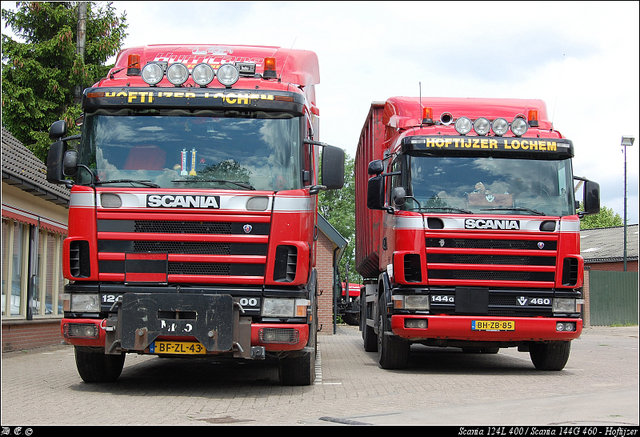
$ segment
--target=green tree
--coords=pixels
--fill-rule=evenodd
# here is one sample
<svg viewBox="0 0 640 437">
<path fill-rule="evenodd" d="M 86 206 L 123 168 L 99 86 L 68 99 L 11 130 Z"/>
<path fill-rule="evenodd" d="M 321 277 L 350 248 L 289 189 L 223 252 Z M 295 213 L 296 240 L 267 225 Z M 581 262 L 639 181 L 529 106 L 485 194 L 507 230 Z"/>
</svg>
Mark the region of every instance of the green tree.
<svg viewBox="0 0 640 437">
<path fill-rule="evenodd" d="M 355 178 L 354 169 L 355 163 L 353 158 L 346 154 L 345 159 L 345 180 L 343 188 L 340 190 L 322 191 L 319 195 L 318 205 L 319 211 L 327 220 L 348 242 L 347 246 L 341 259 L 339 268 L 342 280 L 345 280 L 345 268 L 348 261 L 349 265 L 349 282 L 360 283 L 362 279 L 355 269 Z"/>
<path fill-rule="evenodd" d="M 602 205 L 598 214 L 588 215 L 580 220 L 580 229 L 589 229 L 610 227 L 623 226 L 623 221 L 619 214 L 615 213 L 612 209 Z M 579 211 L 584 211 L 584 208 L 581 202 Z"/>
<path fill-rule="evenodd" d="M 78 23 L 78 2 L 16 2 L 17 10 L 2 10 L 2 18 L 12 30 L 17 39 L 2 33 L 2 125 L 31 150 L 39 158 L 45 161 L 49 146 L 48 130 L 52 122 L 62 119 L 66 120 L 72 134 L 75 128 L 74 120 L 81 114 L 79 103 L 74 103 L 74 86 L 80 85 L 84 89 L 106 75 L 110 67 L 103 64 L 120 50 L 127 26 L 125 13 L 118 17 L 111 2 L 99 7 L 93 2 L 87 2 L 85 55 L 76 54 L 76 46 Z"/>
</svg>

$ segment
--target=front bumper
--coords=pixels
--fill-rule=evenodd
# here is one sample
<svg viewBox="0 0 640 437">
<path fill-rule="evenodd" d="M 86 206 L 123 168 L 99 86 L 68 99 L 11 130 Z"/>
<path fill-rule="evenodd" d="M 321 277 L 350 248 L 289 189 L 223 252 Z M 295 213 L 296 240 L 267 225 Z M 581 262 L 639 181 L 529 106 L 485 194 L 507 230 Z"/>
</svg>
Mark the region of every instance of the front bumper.
<svg viewBox="0 0 640 437">
<path fill-rule="evenodd" d="M 582 319 L 570 318 L 526 317 L 456 316 L 404 315 L 392 315 L 391 320 L 391 330 L 396 335 L 413 341 L 430 340 L 446 340 L 516 343 L 534 341 L 568 341 L 578 338 L 582 331 Z M 504 322 L 513 322 L 513 330 L 475 330 L 471 327 L 479 321 Z M 408 328 L 406 320 L 426 320 L 426 328 Z M 557 323 L 569 324 L 576 329 L 572 331 L 557 331 Z M 510 323 L 500 323 L 495 325 L 510 326 Z M 408 325 L 417 325 L 414 321 Z"/>
</svg>

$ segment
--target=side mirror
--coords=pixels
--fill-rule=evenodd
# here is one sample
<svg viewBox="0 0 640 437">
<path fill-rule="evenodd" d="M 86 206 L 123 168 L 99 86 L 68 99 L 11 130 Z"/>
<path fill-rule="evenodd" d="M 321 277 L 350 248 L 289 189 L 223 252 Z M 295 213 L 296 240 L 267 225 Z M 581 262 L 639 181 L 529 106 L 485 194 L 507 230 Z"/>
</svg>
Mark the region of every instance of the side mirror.
<svg viewBox="0 0 640 437">
<path fill-rule="evenodd" d="M 395 187 L 393 190 L 393 195 L 392 195 L 394 203 L 397 206 L 401 206 L 405 204 L 406 200 L 406 191 L 404 187 Z"/>
<path fill-rule="evenodd" d="M 63 172 L 64 176 L 76 176 L 78 169 L 78 155 L 77 151 L 73 150 L 69 150 L 65 152 L 63 159 Z"/>
<path fill-rule="evenodd" d="M 50 145 L 47 160 L 47 181 L 56 184 L 64 184 L 63 163 L 63 158 L 66 148 L 65 142 L 58 140 Z"/>
<path fill-rule="evenodd" d="M 599 184 L 595 182 L 591 181 L 585 181 L 583 190 L 584 196 L 583 200 L 584 206 L 585 214 L 595 214 L 599 213 L 600 209 L 600 203 Z"/>
<path fill-rule="evenodd" d="M 55 122 L 51 125 L 49 133 L 49 137 L 52 141 L 56 141 L 63 137 L 67 135 L 67 125 L 64 120 L 60 120 Z"/>
<path fill-rule="evenodd" d="M 368 174 L 371 175 L 377 175 L 381 174 L 384 170 L 384 166 L 382 161 L 380 160 L 374 160 L 369 163 L 368 168 Z"/>
<path fill-rule="evenodd" d="M 384 203 L 384 185 L 385 177 L 378 175 L 368 180 L 367 201 L 367 206 L 369 209 L 380 210 L 386 210 Z"/>
<path fill-rule="evenodd" d="M 334 146 L 325 145 L 322 155 L 322 184 L 328 189 L 339 189 L 343 187 L 344 183 L 344 166 L 345 154 L 344 150 Z"/>
</svg>

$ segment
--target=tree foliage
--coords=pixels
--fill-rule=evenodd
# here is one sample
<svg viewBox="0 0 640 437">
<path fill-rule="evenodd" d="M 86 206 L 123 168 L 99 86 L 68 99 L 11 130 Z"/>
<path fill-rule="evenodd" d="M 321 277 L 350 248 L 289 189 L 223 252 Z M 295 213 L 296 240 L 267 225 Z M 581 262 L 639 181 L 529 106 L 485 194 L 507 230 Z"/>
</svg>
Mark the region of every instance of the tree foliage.
<svg viewBox="0 0 640 437">
<path fill-rule="evenodd" d="M 614 212 L 613 209 L 602 205 L 598 214 L 588 215 L 584 217 L 580 220 L 580 229 L 590 229 L 623 226 L 623 220 L 620 215 Z M 580 211 L 585 211 L 581 201 Z"/>
<path fill-rule="evenodd" d="M 355 164 L 354 159 L 347 154 L 345 158 L 345 180 L 344 187 L 340 190 L 322 191 L 319 195 L 318 206 L 319 212 L 348 242 L 347 246 L 341 259 L 339 268 L 340 270 L 341 279 L 345 280 L 345 269 L 348 261 L 349 267 L 348 275 L 349 282 L 359 283 L 362 279 L 355 269 L 355 179 L 354 168 Z"/>
<path fill-rule="evenodd" d="M 99 7 L 95 2 L 87 2 L 85 57 L 75 53 L 78 28 L 78 2 L 18 2 L 16 11 L 2 9 L 2 17 L 17 39 L 2 33 L 2 125 L 44 161 L 49 147 L 48 130 L 53 121 L 64 119 L 70 127 L 75 128 L 74 121 L 81 113 L 79 102 L 74 104 L 74 86 L 79 85 L 84 89 L 106 75 L 110 67 L 103 64 L 120 50 L 127 26 L 125 13 L 118 17 L 111 2 Z"/>
</svg>

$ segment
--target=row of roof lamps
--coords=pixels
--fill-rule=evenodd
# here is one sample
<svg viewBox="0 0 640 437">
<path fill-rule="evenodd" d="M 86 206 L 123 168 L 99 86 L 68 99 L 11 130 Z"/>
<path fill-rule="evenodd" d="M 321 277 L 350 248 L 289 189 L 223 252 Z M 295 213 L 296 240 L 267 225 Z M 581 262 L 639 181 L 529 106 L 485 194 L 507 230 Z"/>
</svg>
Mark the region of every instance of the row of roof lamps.
<svg viewBox="0 0 640 437">
<path fill-rule="evenodd" d="M 484 117 L 480 117 L 473 121 L 467 117 L 460 117 L 454 121 L 454 117 L 451 113 L 445 112 L 441 115 L 439 123 L 434 122 L 432 115 L 432 108 L 426 106 L 423 110 L 423 124 L 429 125 L 438 124 L 447 126 L 453 123 L 456 131 L 461 135 L 466 135 L 473 129 L 478 135 L 482 136 L 487 135 L 491 130 L 497 136 L 504 136 L 510 129 L 514 135 L 519 137 L 523 135 L 528 131 L 528 127 L 539 127 L 538 110 L 528 110 L 528 119 L 522 114 L 517 114 L 511 124 L 505 118 L 498 118 L 492 121 Z"/>
<path fill-rule="evenodd" d="M 216 71 L 208 63 L 199 63 L 190 70 L 184 63 L 174 63 L 169 66 L 167 61 L 154 61 L 147 63 L 140 71 L 140 55 L 133 54 L 128 57 L 127 76 L 141 76 L 144 82 L 151 86 L 155 86 L 166 76 L 168 81 L 176 87 L 182 86 L 191 76 L 194 82 L 201 87 L 207 87 L 215 78 L 226 87 L 230 87 L 237 82 L 240 76 L 255 77 L 256 64 L 239 62 L 232 64 L 223 64 Z M 264 63 L 264 71 L 261 78 L 276 79 L 276 63 L 275 58 L 266 57 Z"/>
</svg>

